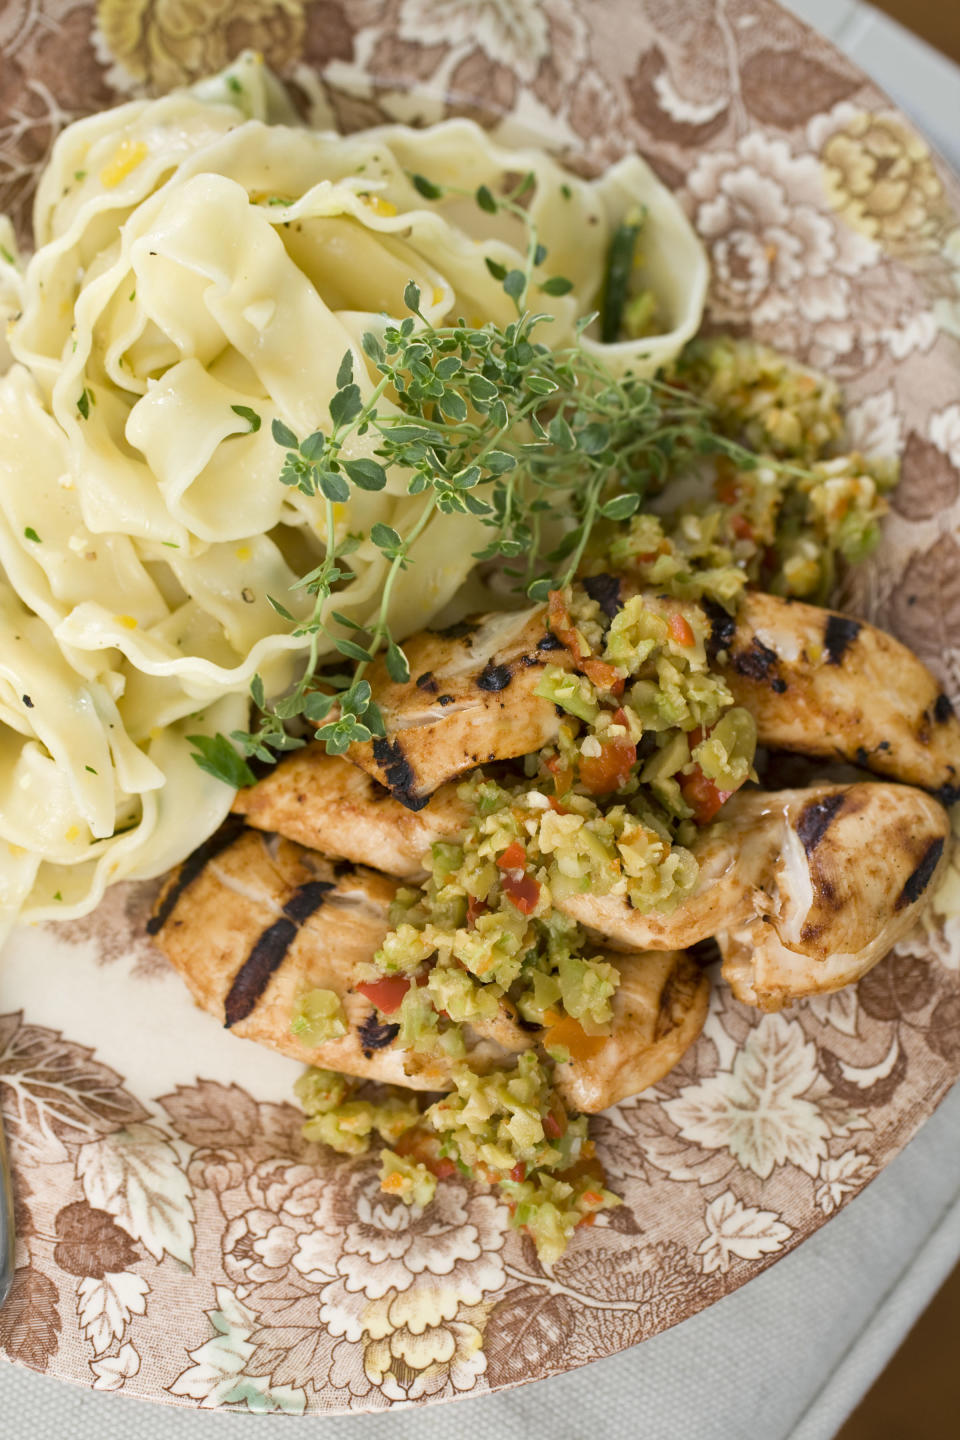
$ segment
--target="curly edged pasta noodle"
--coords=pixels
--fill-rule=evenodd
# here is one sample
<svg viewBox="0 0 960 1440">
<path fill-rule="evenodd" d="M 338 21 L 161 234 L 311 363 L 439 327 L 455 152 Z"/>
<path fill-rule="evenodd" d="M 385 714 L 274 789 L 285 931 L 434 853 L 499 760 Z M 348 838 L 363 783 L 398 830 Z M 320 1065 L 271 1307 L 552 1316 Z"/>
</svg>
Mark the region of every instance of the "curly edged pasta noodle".
<svg viewBox="0 0 960 1440">
<path fill-rule="evenodd" d="M 247 722 L 249 681 L 258 672 L 274 694 L 292 681 L 307 644 L 269 603 L 277 595 L 299 620 L 310 598 L 291 586 L 323 556 L 322 499 L 278 484 L 281 455 L 270 434 L 275 417 L 300 433 L 327 428 L 338 366 L 349 349 L 362 394 L 374 388 L 360 339 L 403 313 L 404 286 L 416 282 L 428 320 L 509 323 L 511 302 L 485 262 L 517 266 L 524 234 L 513 216 L 483 214 L 472 201 L 449 193 L 425 200 L 411 174 L 469 190 L 532 170 L 537 180 L 530 204 L 548 257 L 534 276 L 562 273 L 574 283 L 568 294 L 535 293 L 546 343 L 559 348 L 594 306 L 611 233 L 630 208 L 646 207 L 645 261 L 666 333 L 609 345 L 584 339 L 612 369 L 649 375 L 674 356 L 699 325 L 706 284 L 706 258 L 677 205 L 641 160 L 630 157 L 594 183 L 577 179 L 542 152 L 505 150 L 469 121 L 451 120 L 420 132 L 393 125 L 346 138 L 298 126 L 282 89 L 255 58 L 247 56 L 218 78 L 159 100 L 137 101 L 75 123 L 60 136 L 36 196 L 34 254 L 18 262 L 9 225 L 0 221 L 0 298 L 11 362 L 0 384 L 0 910 L 4 923 L 80 915 L 93 907 L 111 880 L 154 876 L 184 858 L 223 820 L 232 793 L 192 764 L 187 734 L 235 730 Z M 471 515 L 434 514 L 392 592 L 391 628 L 400 637 L 430 621 L 461 585 L 483 540 Z M 379 494 L 355 490 L 336 514 L 337 534 L 367 534 L 376 521 L 409 531 L 424 502 L 393 469 Z M 353 577 L 333 597 L 337 610 L 362 626 L 377 610 L 387 561 L 366 539 L 352 556 Z M 350 456 L 370 456 L 377 440 L 353 436 Z"/>
</svg>

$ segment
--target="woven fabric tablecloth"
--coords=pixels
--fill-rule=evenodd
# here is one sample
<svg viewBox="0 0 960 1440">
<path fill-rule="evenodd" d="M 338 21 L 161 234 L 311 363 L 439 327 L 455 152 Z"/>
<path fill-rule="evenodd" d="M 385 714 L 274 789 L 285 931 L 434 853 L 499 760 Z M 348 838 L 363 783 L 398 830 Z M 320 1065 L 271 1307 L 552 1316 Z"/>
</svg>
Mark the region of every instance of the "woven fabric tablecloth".
<svg viewBox="0 0 960 1440">
<path fill-rule="evenodd" d="M 800 1248 L 740 1291 L 648 1343 L 582 1370 L 513 1391 L 426 1409 L 418 1407 L 378 1415 L 299 1419 L 297 1440 L 445 1440 L 453 1427 L 459 1440 L 581 1439 L 593 1433 L 619 1440 L 831 1440 L 960 1257 L 960 1093 L 958 1086 L 903 1153 L 848 1207 Z M 255 1416 L 208 1414 L 149 1405 L 67 1386 L 6 1364 L 0 1370 L 0 1440 L 208 1440 L 282 1422 Z M 960 70 L 858 0 L 792 0 L 792 9 L 825 32 L 884 87 L 959 170 Z"/>
</svg>

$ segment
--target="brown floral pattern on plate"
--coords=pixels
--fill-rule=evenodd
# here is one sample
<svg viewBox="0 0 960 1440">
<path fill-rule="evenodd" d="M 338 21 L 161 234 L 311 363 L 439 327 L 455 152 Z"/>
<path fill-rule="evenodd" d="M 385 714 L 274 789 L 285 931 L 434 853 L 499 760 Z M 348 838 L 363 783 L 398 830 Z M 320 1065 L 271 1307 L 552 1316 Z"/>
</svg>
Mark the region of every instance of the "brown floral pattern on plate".
<svg viewBox="0 0 960 1440">
<path fill-rule="evenodd" d="M 834 1215 L 900 1150 L 960 1074 L 960 869 L 954 868 L 924 927 L 854 988 L 766 1016 L 741 1007 L 719 986 L 703 1038 L 660 1085 L 597 1120 L 598 1149 L 626 1204 L 581 1234 L 548 1276 L 491 1195 L 451 1182 L 423 1214 L 381 1195 L 372 1162 L 348 1163 L 301 1140 L 298 1110 L 284 1098 L 296 1068 L 220 1034 L 192 1006 L 141 936 L 150 887 L 117 886 L 94 916 L 63 928 L 17 933 L 5 957 L 5 993 L 24 1008 L 0 1017 L 0 1096 L 14 1155 L 19 1244 L 15 1287 L 0 1317 L 0 1344 L 15 1361 L 89 1386 L 204 1408 L 323 1413 L 453 1397 L 565 1371 L 654 1335 L 743 1284 Z M 0 11 L 0 200 L 26 236 L 32 188 L 58 131 L 78 115 L 201 76 L 251 45 L 290 79 L 306 114 L 348 130 L 390 118 L 421 122 L 467 112 L 514 138 L 548 144 L 587 173 L 636 148 L 679 193 L 710 251 L 713 273 L 709 323 L 767 340 L 831 371 L 848 387 L 852 441 L 867 451 L 903 455 L 903 475 L 877 556 L 847 580 L 845 602 L 909 642 L 960 698 L 960 225 L 957 184 L 904 119 L 839 53 L 768 0 L 606 0 L 244 0 L 12 1 Z"/>
</svg>

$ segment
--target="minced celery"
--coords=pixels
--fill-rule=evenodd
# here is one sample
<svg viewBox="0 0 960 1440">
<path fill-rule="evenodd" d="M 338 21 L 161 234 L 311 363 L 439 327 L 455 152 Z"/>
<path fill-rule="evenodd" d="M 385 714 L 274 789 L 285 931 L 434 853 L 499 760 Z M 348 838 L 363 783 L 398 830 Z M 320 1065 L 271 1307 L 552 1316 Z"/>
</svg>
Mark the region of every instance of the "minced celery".
<svg viewBox="0 0 960 1440">
<path fill-rule="evenodd" d="M 290 1021 L 290 1031 L 306 1045 L 317 1046 L 341 1037 L 348 1032 L 348 1026 L 340 998 L 335 992 L 328 989 L 315 988 L 303 994 L 298 1001 Z"/>
<path fill-rule="evenodd" d="M 569 954 L 560 958 L 557 969 L 562 1001 L 566 1012 L 580 1022 L 589 1032 L 607 1024 L 612 1018 L 611 1000 L 619 983 L 619 973 L 613 965 L 596 958 L 584 958 Z"/>
<path fill-rule="evenodd" d="M 587 679 L 565 672 L 556 666 L 547 665 L 541 679 L 535 690 L 535 694 L 548 700 L 587 723 L 591 723 L 597 719 L 599 712 L 595 689 Z"/>
<path fill-rule="evenodd" d="M 437 1179 L 424 1164 L 398 1155 L 389 1149 L 383 1149 L 380 1156 L 381 1166 L 380 1170 L 381 1188 L 384 1192 L 400 1199 L 406 1204 L 424 1207 L 433 1199 L 437 1184 Z"/>
</svg>

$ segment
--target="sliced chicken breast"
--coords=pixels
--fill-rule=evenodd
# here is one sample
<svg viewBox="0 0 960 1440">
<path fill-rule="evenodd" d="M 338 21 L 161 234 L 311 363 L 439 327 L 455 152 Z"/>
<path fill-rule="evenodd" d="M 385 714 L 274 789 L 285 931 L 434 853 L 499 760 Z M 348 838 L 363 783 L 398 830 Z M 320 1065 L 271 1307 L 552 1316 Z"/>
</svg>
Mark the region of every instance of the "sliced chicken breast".
<svg viewBox="0 0 960 1440">
<path fill-rule="evenodd" d="M 468 806 L 458 798 L 455 785 L 447 785 L 430 797 L 429 804 L 417 811 L 410 810 L 366 772 L 342 757 L 328 755 L 322 743 L 314 742 L 283 757 L 263 779 L 236 794 L 232 809 L 252 827 L 277 833 L 319 852 L 377 868 L 399 878 L 422 878 L 425 873 L 422 862 L 433 841 L 459 834 L 469 816 Z"/>
<path fill-rule="evenodd" d="M 388 911 L 397 883 L 366 868 L 339 865 L 283 839 L 276 842 L 234 823 L 220 832 L 169 878 L 149 927 L 198 1004 L 242 1037 L 262 1043 L 300 1060 L 358 1076 L 428 1091 L 451 1088 L 451 1062 L 393 1048 L 396 1026 L 381 1019 L 374 1006 L 354 988 L 358 966 L 371 960 L 388 928 Z M 546 1033 L 521 1026 L 507 999 L 495 1021 L 464 1029 L 469 1066 L 478 1071 L 509 1065 L 518 1053 L 536 1046 L 572 1040 L 570 1060 L 557 1067 L 557 1088 L 571 1107 L 592 1112 L 661 1079 L 700 1032 L 707 1010 L 709 979 L 685 954 L 616 955 L 600 952 L 620 969 L 623 981 L 614 999 L 614 1018 L 608 1035 L 590 1038 L 570 1020 Z M 300 995 L 314 988 L 332 989 L 340 997 L 350 1030 L 341 1038 L 310 1048 L 290 1032 L 290 1020 Z"/>
<path fill-rule="evenodd" d="M 743 790 L 730 798 L 716 822 L 700 830 L 692 848 L 700 871 L 694 892 L 670 914 L 636 912 L 621 888 L 604 895 L 589 892 L 556 899 L 557 908 L 623 950 L 684 949 L 712 935 L 737 931 L 763 913 L 776 915 L 783 943 L 799 953 L 825 959 L 828 954 L 864 950 L 869 925 L 882 938 L 901 888 L 901 869 L 919 866 L 928 852 L 939 863 L 949 832 L 948 817 L 938 801 L 915 788 L 879 782 L 856 782 L 774 792 Z M 380 867 L 406 880 L 423 877 L 423 857 L 432 841 L 458 839 L 470 813 L 452 785 L 443 787 L 414 815 L 367 778 L 317 745 L 296 753 L 295 782 L 287 784 L 282 775 L 293 760 L 283 760 L 274 773 L 247 793 L 246 812 L 253 822 L 282 832 L 291 815 L 296 837 L 329 854 Z M 918 904 L 933 893 L 925 886 L 916 891 Z"/>
<path fill-rule="evenodd" d="M 706 972 L 690 957 L 681 952 L 652 951 L 639 955 L 607 954 L 603 957 L 619 967 L 622 980 L 613 1000 L 613 1018 L 608 1036 L 587 1037 L 568 1062 L 557 1064 L 553 1083 L 568 1106 L 586 1113 L 598 1112 L 659 1082 L 674 1066 L 701 1032 L 709 1007 L 710 982 Z M 554 1032 L 555 1041 L 564 1038 Z"/>
<path fill-rule="evenodd" d="M 960 724 L 950 701 L 928 669 L 908 648 L 881 630 L 842 613 L 751 591 L 734 620 L 718 607 L 710 609 L 713 628 L 711 648 L 738 703 L 751 711 L 757 722 L 759 742 L 766 747 L 822 757 L 837 757 L 934 792 L 948 806 L 960 797 Z"/>
<path fill-rule="evenodd" d="M 716 936 L 723 958 L 722 972 L 738 999 L 771 1011 L 800 997 L 836 990 L 859 979 L 909 932 L 930 900 L 949 858 L 950 819 L 935 799 L 918 790 L 879 784 L 859 784 L 825 791 L 807 799 L 808 792 L 796 792 L 784 803 L 780 853 L 764 905 L 758 895 L 754 914 Z"/>
<path fill-rule="evenodd" d="M 426 875 L 424 860 L 434 840 L 458 840 L 469 820 L 470 810 L 451 783 L 440 788 L 420 811 L 412 812 L 344 758 L 331 756 L 317 743 L 284 758 L 268 776 L 246 791 L 239 791 L 234 807 L 253 825 L 277 832 L 329 855 L 376 867 L 402 879 L 417 881 Z M 623 949 L 684 948 L 735 922 L 750 907 L 749 896 L 770 869 L 774 831 L 780 823 L 766 796 L 754 791 L 729 800 L 721 820 L 701 831 L 693 849 L 701 869 L 695 893 L 671 915 L 643 914 L 632 909 L 624 893 L 574 895 L 556 900 L 557 908 Z"/>
<path fill-rule="evenodd" d="M 274 843 L 261 833 L 234 826 L 217 851 L 194 854 L 168 881 L 150 926 L 161 948 L 186 982 L 196 1002 L 241 1037 L 257 1041 L 308 1063 L 416 1089 L 444 1089 L 450 1085 L 450 1061 L 389 1048 L 397 1030 L 381 1022 L 371 1002 L 354 989 L 360 964 L 371 961 L 389 928 L 388 910 L 397 888 L 395 880 L 364 868 L 337 864 L 282 839 Z M 314 988 L 330 989 L 340 997 L 349 1027 L 346 1035 L 316 1047 L 305 1045 L 289 1030 L 299 997 Z M 478 1071 L 509 1062 L 510 1056 L 530 1047 L 530 1040 L 504 1001 L 505 1013 L 486 1026 L 465 1030 L 469 1065 Z"/>
<path fill-rule="evenodd" d="M 351 746 L 348 755 L 411 810 L 421 809 L 429 796 L 445 782 L 481 764 L 534 752 L 557 734 L 558 716 L 554 704 L 534 693 L 547 663 L 571 669 L 574 658 L 548 630 L 544 606 L 517 612 L 494 612 L 439 632 L 425 630 L 404 643 L 412 678 L 402 685 L 389 679 L 383 659 L 376 660 L 368 675 L 384 719 L 387 737 Z"/>
<path fill-rule="evenodd" d="M 760 745 L 848 761 L 935 792 L 948 804 L 960 796 L 960 723 L 930 672 L 905 646 L 872 626 L 842 614 L 756 592 L 746 592 L 735 618 L 719 607 L 707 606 L 712 625 L 711 652 L 737 700 L 755 715 Z M 410 809 L 421 809 L 436 788 L 477 765 L 530 753 L 556 738 L 560 718 L 554 705 L 535 693 L 546 664 L 572 669 L 573 657 L 548 630 L 546 606 L 516 612 L 485 615 L 442 632 L 423 631 L 405 643 L 412 679 L 402 685 L 391 681 L 381 658 L 368 674 L 384 717 L 387 737 L 352 746 L 347 755 Z M 634 588 L 627 578 L 592 576 L 583 582 L 612 615 Z"/>
</svg>

